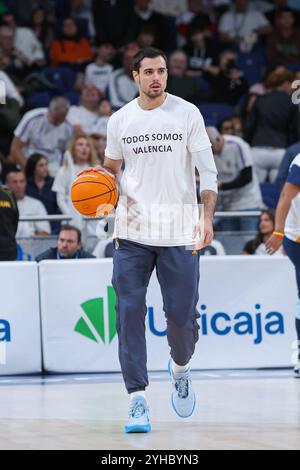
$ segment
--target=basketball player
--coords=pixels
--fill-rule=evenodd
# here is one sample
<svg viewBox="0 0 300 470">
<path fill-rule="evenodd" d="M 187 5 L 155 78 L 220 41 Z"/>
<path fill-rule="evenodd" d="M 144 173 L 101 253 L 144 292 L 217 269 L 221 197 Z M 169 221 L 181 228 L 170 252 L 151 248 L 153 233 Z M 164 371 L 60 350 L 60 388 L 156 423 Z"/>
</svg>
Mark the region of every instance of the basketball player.
<svg viewBox="0 0 300 470">
<path fill-rule="evenodd" d="M 195 106 L 166 92 L 168 74 L 166 55 L 162 52 L 151 47 L 140 51 L 135 57 L 133 76 L 139 87 L 139 97 L 115 113 L 110 119 L 108 126 L 106 156 L 103 168 L 117 177 L 124 161 L 125 168 L 120 184 L 120 197 L 117 209 L 114 233 L 115 248 L 113 258 L 114 265 L 112 282 L 117 294 L 117 327 L 119 342 L 119 357 L 124 381 L 131 400 L 128 423 L 125 427 L 125 433 L 149 432 L 151 428 L 145 391 L 148 384 L 146 342 L 145 338 L 146 294 L 151 275 L 155 267 L 161 289 L 167 323 L 167 337 L 171 352 L 169 368 L 173 386 L 172 404 L 175 411 L 182 419 L 191 416 L 195 407 L 195 395 L 191 383 L 190 363 L 198 337 L 198 324 L 196 319 L 199 281 L 199 248 L 212 242 L 213 238 L 212 220 L 214 215 L 217 197 L 217 173 L 210 144 L 201 114 Z M 195 166 L 199 172 L 201 180 L 201 199 L 203 207 L 201 223 L 197 206 L 195 175 Z"/>
<path fill-rule="evenodd" d="M 300 379 L 300 153 L 292 162 L 287 180 L 280 197 L 276 212 L 275 231 L 273 235 L 266 244 L 268 252 L 273 255 L 280 247 L 282 243 L 286 253 L 296 268 L 296 274 L 298 289 L 298 302 L 296 312 L 296 326 L 299 350 L 298 363 L 295 367 L 295 376 Z"/>
</svg>

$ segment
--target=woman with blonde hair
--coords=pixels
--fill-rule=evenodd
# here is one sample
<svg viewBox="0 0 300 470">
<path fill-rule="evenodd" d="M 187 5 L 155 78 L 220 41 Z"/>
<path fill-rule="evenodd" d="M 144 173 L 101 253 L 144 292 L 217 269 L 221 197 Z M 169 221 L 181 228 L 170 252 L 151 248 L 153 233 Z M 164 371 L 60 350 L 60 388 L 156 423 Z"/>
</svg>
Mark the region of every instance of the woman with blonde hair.
<svg viewBox="0 0 300 470">
<path fill-rule="evenodd" d="M 72 224 L 81 229 L 83 225 L 83 218 L 74 208 L 70 196 L 71 188 L 74 181 L 79 173 L 90 167 L 93 167 L 99 164 L 94 144 L 91 138 L 85 135 L 80 135 L 71 140 L 68 149 L 65 154 L 63 164 L 59 170 L 55 178 L 52 190 L 57 193 L 57 202 L 62 214 L 73 216 Z"/>
</svg>

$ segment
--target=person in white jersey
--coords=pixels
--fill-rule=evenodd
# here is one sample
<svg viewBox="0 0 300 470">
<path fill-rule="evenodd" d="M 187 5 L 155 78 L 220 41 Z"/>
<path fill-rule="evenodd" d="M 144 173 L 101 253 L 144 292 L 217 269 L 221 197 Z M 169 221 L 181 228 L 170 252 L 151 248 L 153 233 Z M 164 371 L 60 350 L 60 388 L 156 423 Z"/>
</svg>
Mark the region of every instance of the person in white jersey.
<svg viewBox="0 0 300 470">
<path fill-rule="evenodd" d="M 282 243 L 286 253 L 294 265 L 296 270 L 296 276 L 298 288 L 298 301 L 296 311 L 296 326 L 298 341 L 299 352 L 298 359 L 298 363 L 295 367 L 295 376 L 300 379 L 300 153 L 292 162 L 287 180 L 280 197 L 276 212 L 275 231 L 273 235 L 266 244 L 268 252 L 273 255 L 280 247 Z"/>
<path fill-rule="evenodd" d="M 117 327 L 119 342 L 119 357 L 125 385 L 131 398 L 128 421 L 124 432 L 149 432 L 151 428 L 145 390 L 148 385 L 146 341 L 145 337 L 146 295 L 148 284 L 154 267 L 161 287 L 167 326 L 167 337 L 171 352 L 169 371 L 172 378 L 172 406 L 180 417 L 189 417 L 195 409 L 195 394 L 192 387 L 190 368 L 190 362 L 199 338 L 196 307 L 199 295 L 199 249 L 213 241 L 213 219 L 217 197 L 217 172 L 209 140 L 201 114 L 195 106 L 179 98 L 165 92 L 168 76 L 166 55 L 155 48 L 146 48 L 137 53 L 134 62 L 133 76 L 139 88 L 139 96 L 112 116 L 108 125 L 106 156 L 103 168 L 117 177 L 124 162 L 125 168 L 120 184 L 120 196 L 116 214 L 115 227 L 113 236 L 115 244 L 113 259 L 114 265 L 112 282 L 117 296 Z M 201 199 L 203 207 L 201 219 L 197 205 L 195 171 L 197 166 L 201 180 Z"/>
</svg>

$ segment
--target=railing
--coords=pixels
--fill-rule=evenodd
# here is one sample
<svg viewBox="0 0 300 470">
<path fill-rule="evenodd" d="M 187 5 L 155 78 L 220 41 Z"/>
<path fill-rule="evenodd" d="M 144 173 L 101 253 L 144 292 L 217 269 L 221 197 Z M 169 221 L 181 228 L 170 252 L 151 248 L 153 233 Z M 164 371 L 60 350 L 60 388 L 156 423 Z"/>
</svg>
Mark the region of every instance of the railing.
<svg viewBox="0 0 300 470">
<path fill-rule="evenodd" d="M 257 231 L 246 231 L 242 232 L 232 231 L 221 231 L 217 229 L 215 235 L 216 240 L 220 241 L 223 245 L 227 254 L 236 255 L 241 254 L 245 244 L 249 239 L 253 238 Z M 24 252 L 29 254 L 33 259 L 39 254 L 51 247 L 56 246 L 57 235 L 52 235 L 45 237 L 41 237 L 37 236 L 25 239 L 18 239 L 19 244 L 22 246 Z M 83 218 L 84 224 L 82 236 L 85 249 L 92 252 L 99 241 L 96 235 L 92 236 L 89 232 L 88 225 L 92 223 L 97 223 L 100 219 Z M 230 219 L 255 217 L 259 218 L 261 211 L 232 211 L 228 212 L 218 211 L 215 215 L 215 220 L 218 221 L 230 218 Z M 43 221 L 54 222 L 65 222 L 67 223 L 72 221 L 72 217 L 68 215 L 47 215 L 49 216 L 38 217 L 34 216 L 20 217 L 20 222 L 39 222 Z M 108 238 L 105 234 L 103 238 Z"/>
<path fill-rule="evenodd" d="M 47 221 L 51 222 L 62 221 L 71 221 L 72 217 L 68 215 L 50 215 L 41 217 L 33 216 L 20 217 L 19 222 L 30 222 Z M 214 214 L 216 218 L 249 217 L 259 217 L 262 211 L 218 211 Z M 84 217 L 83 220 L 89 222 L 97 220 L 102 220 L 95 218 L 91 219 L 91 218 Z"/>
</svg>

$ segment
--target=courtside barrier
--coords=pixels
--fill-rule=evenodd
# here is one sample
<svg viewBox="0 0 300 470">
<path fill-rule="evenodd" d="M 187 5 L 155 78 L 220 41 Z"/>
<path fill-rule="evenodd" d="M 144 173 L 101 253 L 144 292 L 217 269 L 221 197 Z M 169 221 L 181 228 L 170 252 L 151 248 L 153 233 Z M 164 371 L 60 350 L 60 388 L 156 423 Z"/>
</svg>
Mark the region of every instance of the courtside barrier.
<svg viewBox="0 0 300 470">
<path fill-rule="evenodd" d="M 296 346 L 295 341 L 294 321 L 297 296 L 294 269 L 287 258 L 251 257 L 235 256 L 231 257 L 207 257 L 202 259 L 199 311 L 200 338 L 192 364 L 197 369 L 291 367 L 293 350 Z M 49 372 L 74 373 L 119 371 L 115 314 L 115 294 L 111 285 L 112 261 L 108 260 L 45 261 L 40 264 L 40 289 L 44 367 Z M 162 301 L 157 278 L 153 275 L 149 288 L 147 301 L 148 309 L 147 321 L 148 365 L 149 370 L 165 370 L 169 355 L 166 334 L 166 323 L 162 307 Z"/>
<path fill-rule="evenodd" d="M 36 263 L 0 263 L 0 375 L 29 374 L 40 373 L 42 369 L 41 349 L 40 312 L 39 301 L 38 268 Z"/>
</svg>

